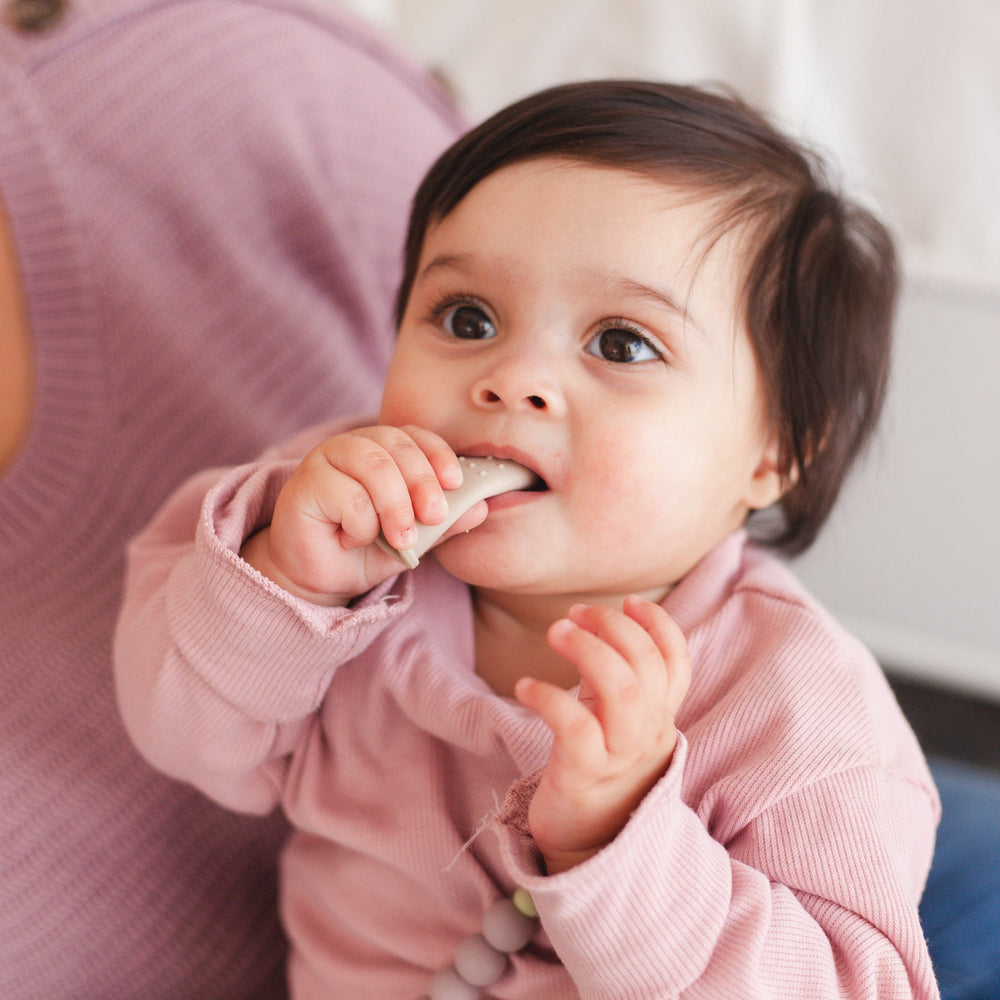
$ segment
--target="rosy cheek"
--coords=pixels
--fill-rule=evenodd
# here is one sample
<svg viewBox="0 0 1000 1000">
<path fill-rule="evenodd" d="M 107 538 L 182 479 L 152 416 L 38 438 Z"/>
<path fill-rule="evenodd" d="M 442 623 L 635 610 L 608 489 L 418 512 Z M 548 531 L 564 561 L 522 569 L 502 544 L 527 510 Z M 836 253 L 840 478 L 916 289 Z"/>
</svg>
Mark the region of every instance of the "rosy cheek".
<svg viewBox="0 0 1000 1000">
<path fill-rule="evenodd" d="M 641 497 L 637 494 L 634 471 L 630 474 L 625 466 L 619 460 L 609 463 L 602 463 L 601 467 L 590 470 L 587 492 L 592 506 L 601 512 L 632 510 L 637 503 L 641 504 Z"/>
<path fill-rule="evenodd" d="M 403 378 L 393 378 L 391 375 L 384 386 L 379 418 L 381 422 L 394 425 L 419 422 L 415 417 L 419 412 L 421 394 L 415 385 L 413 379 Z"/>
</svg>

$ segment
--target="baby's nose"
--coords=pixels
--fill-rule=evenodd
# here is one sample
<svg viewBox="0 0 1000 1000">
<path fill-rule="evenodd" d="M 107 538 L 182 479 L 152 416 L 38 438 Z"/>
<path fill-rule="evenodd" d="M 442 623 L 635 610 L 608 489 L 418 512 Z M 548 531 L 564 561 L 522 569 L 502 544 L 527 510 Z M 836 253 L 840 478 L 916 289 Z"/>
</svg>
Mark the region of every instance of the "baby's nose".
<svg viewBox="0 0 1000 1000">
<path fill-rule="evenodd" d="M 515 359 L 496 366 L 475 382 L 472 392 L 473 400 L 478 406 L 486 408 L 507 408 L 526 409 L 558 415 L 563 412 L 565 405 L 563 393 L 553 373 L 545 371 L 543 367 L 527 359 Z"/>
<path fill-rule="evenodd" d="M 484 405 L 502 404 L 507 405 L 512 402 L 518 401 L 516 394 L 509 398 L 484 384 L 477 386 L 476 394 L 477 401 Z M 543 410 L 547 408 L 548 404 L 545 396 L 537 394 L 531 394 L 523 397 L 523 401 L 538 410 Z"/>
</svg>

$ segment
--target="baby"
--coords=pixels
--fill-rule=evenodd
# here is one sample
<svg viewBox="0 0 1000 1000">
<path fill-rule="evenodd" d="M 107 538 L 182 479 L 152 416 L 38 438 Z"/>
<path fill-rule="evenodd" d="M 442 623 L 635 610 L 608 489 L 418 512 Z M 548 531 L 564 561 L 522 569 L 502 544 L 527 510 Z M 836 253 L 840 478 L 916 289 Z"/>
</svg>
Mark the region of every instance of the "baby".
<svg viewBox="0 0 1000 1000">
<path fill-rule="evenodd" d="M 133 546 L 116 650 L 120 705 L 131 736 L 153 764 L 236 810 L 265 813 L 280 803 L 295 829 L 284 858 L 282 894 L 293 996 L 303 998 L 530 998 L 937 997 L 916 908 L 931 857 L 938 799 L 918 748 L 873 658 L 828 616 L 765 547 L 800 553 L 813 541 L 877 420 L 886 384 L 896 273 L 891 241 L 878 221 L 828 188 L 815 161 L 737 98 L 703 89 L 606 80 L 551 89 L 504 110 L 457 142 L 432 168 L 414 199 L 397 308 L 399 335 L 377 420 L 320 429 L 247 467 L 199 476 L 180 491 Z M 498 459 L 525 473 L 504 492 L 448 513 L 476 459 Z M 449 526 L 411 572 L 392 553 L 418 544 L 417 524 Z"/>
</svg>

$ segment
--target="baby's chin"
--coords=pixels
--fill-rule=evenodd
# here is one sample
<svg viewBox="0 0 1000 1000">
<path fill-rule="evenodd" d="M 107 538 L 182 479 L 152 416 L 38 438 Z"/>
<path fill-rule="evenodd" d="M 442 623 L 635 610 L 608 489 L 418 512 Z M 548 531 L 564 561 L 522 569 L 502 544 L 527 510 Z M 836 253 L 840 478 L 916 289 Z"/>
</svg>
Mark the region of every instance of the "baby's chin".
<svg viewBox="0 0 1000 1000">
<path fill-rule="evenodd" d="M 547 595 L 552 590 L 539 576 L 537 568 L 526 564 L 527 560 L 515 556 L 507 550 L 501 555 L 493 555 L 493 546 L 485 544 L 479 539 L 473 540 L 470 533 L 455 534 L 439 544 L 430 553 L 449 574 L 475 589 L 500 593 L 541 596 Z"/>
</svg>

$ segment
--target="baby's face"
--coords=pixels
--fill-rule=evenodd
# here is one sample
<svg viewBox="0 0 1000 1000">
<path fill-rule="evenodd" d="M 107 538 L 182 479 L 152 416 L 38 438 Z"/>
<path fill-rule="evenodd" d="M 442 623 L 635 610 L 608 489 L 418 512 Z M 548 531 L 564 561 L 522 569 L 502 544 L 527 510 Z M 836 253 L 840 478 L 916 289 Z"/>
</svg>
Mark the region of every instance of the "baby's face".
<svg viewBox="0 0 1000 1000">
<path fill-rule="evenodd" d="M 691 193 L 624 171 L 544 158 L 506 167 L 482 181 L 426 237 L 384 393 L 380 419 L 388 424 L 417 424 L 441 434 L 459 454 L 510 457 L 537 471 L 549 489 L 494 498 L 487 520 L 472 532 L 450 539 L 434 551 L 447 570 L 474 586 L 509 593 L 564 595 L 608 601 L 630 592 L 659 597 L 728 533 L 742 524 L 749 509 L 768 505 L 780 495 L 773 436 L 765 426 L 761 382 L 748 338 L 737 316 L 739 232 L 724 235 L 707 253 L 703 237 L 714 219 L 711 205 Z"/>
</svg>

